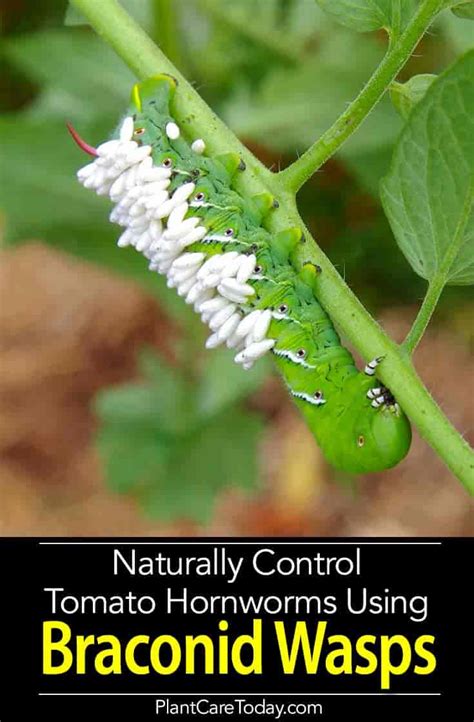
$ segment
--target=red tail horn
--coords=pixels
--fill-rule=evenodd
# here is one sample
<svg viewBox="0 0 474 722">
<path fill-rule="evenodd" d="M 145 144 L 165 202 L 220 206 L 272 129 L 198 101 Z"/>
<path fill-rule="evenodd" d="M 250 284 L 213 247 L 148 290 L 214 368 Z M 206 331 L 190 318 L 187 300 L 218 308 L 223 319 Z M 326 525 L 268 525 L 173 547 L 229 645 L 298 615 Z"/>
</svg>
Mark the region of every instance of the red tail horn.
<svg viewBox="0 0 474 722">
<path fill-rule="evenodd" d="M 67 122 L 66 125 L 69 132 L 79 148 L 88 154 L 97 158 L 98 154 L 96 148 L 86 143 L 80 136 L 74 128 L 71 123 Z"/>
</svg>

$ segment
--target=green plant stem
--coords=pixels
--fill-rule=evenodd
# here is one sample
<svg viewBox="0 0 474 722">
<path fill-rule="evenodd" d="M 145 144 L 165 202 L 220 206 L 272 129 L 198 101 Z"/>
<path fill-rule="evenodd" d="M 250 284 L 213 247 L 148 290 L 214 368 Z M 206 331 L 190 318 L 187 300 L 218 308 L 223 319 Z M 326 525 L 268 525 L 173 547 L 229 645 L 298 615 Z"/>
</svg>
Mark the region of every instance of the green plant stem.
<svg viewBox="0 0 474 722">
<path fill-rule="evenodd" d="M 440 0 L 423 0 L 414 16 L 401 36 L 392 42 L 384 58 L 357 97 L 339 117 L 331 127 L 297 160 L 285 170 L 281 171 L 281 175 L 287 187 L 296 193 L 313 174 L 328 160 L 362 123 L 386 91 L 410 57 L 413 51 L 436 16 L 440 7 Z"/>
<path fill-rule="evenodd" d="M 177 30 L 176 14 L 177 10 L 176 5 L 169 0 L 153 0 L 151 5 L 153 14 L 153 34 L 162 49 L 163 53 L 174 63 L 182 67 L 181 49 L 179 40 L 180 34 Z"/>
<path fill-rule="evenodd" d="M 389 33 L 389 49 L 392 49 L 393 45 L 397 42 L 400 35 L 401 26 L 402 10 L 401 4 L 403 0 L 393 0 L 392 5 L 392 26 Z"/>
<path fill-rule="evenodd" d="M 330 314 L 335 323 L 367 360 L 380 355 L 386 355 L 377 376 L 393 390 L 402 407 L 419 429 L 421 434 L 439 454 L 454 474 L 463 482 L 467 489 L 474 493 L 474 457 L 467 443 L 449 422 L 423 385 L 406 354 L 388 337 L 360 303 L 306 229 L 306 243 L 302 246 L 299 261 L 312 260 L 322 267 L 317 297 Z M 72 2 L 141 79 L 165 71 L 178 79 L 179 86 L 173 109 L 178 120 L 187 119 L 190 132 L 204 137 L 211 152 L 235 151 L 241 154 L 247 165 L 247 171 L 241 175 L 237 185 L 248 193 L 270 191 L 279 199 L 280 207 L 273 214 L 269 223 L 270 230 L 276 231 L 292 226 L 304 227 L 296 206 L 294 195 L 287 187 L 280 174 L 273 174 L 260 163 L 216 116 L 190 85 L 115 0 L 72 0 Z"/>
<path fill-rule="evenodd" d="M 453 263 L 461 247 L 465 240 L 465 230 L 470 217 L 473 204 L 474 194 L 474 188 L 472 182 L 466 194 L 462 212 L 459 220 L 453 240 L 448 249 L 435 275 L 430 281 L 427 292 L 415 321 L 403 344 L 405 351 L 411 354 L 419 343 L 427 327 L 437 305 L 439 299 L 449 277 L 449 273 Z"/>
</svg>

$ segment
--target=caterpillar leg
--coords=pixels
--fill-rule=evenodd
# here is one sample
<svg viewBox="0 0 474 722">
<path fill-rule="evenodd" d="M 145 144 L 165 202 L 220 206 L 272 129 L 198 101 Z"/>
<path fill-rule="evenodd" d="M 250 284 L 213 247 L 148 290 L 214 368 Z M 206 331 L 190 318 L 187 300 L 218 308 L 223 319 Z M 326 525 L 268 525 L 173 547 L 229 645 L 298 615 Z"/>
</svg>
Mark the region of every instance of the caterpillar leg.
<svg viewBox="0 0 474 722">
<path fill-rule="evenodd" d="M 381 363 L 384 358 L 384 356 L 379 356 L 381 357 L 377 357 L 371 361 L 366 365 L 364 369 L 364 373 L 369 376 L 373 376 L 375 374 L 375 370 L 380 363 Z"/>
<path fill-rule="evenodd" d="M 306 262 L 303 266 L 301 270 L 298 274 L 301 280 L 313 289 L 315 289 L 317 278 L 321 271 L 320 267 L 310 262 Z"/>
<path fill-rule="evenodd" d="M 236 174 L 238 170 L 242 171 L 246 168 L 240 156 L 236 153 L 230 152 L 216 156 L 216 160 L 223 166 L 227 172 L 231 181 Z"/>
<path fill-rule="evenodd" d="M 396 402 L 391 392 L 386 387 L 383 386 L 379 387 L 375 387 L 371 389 L 367 393 L 367 398 L 371 399 L 371 406 L 374 408 L 378 408 L 382 406 L 395 406 Z"/>
<path fill-rule="evenodd" d="M 302 233 L 300 229 L 296 227 L 293 227 L 280 232 L 271 238 L 271 244 L 272 250 L 278 262 L 284 264 L 288 263 L 290 257 L 300 242 L 302 237 Z"/>
<path fill-rule="evenodd" d="M 251 199 L 254 205 L 257 212 L 262 220 L 266 218 L 272 209 L 278 208 L 278 204 L 273 195 L 269 193 L 262 193 L 254 195 Z"/>
</svg>

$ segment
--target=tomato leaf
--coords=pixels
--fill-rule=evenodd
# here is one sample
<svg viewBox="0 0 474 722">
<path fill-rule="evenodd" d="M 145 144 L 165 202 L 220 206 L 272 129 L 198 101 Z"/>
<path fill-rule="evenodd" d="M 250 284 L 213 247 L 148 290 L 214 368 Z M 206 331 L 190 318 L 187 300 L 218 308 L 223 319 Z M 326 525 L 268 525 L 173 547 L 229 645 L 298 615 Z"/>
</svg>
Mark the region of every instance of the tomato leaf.
<svg viewBox="0 0 474 722">
<path fill-rule="evenodd" d="M 433 83 L 411 114 L 395 149 L 390 172 L 382 182 L 381 191 L 383 205 L 398 244 L 415 272 L 430 281 L 441 272 L 446 283 L 462 285 L 474 282 L 474 219 L 472 210 L 474 162 L 474 118 L 472 111 L 474 104 L 474 50 L 461 58 Z"/>
</svg>

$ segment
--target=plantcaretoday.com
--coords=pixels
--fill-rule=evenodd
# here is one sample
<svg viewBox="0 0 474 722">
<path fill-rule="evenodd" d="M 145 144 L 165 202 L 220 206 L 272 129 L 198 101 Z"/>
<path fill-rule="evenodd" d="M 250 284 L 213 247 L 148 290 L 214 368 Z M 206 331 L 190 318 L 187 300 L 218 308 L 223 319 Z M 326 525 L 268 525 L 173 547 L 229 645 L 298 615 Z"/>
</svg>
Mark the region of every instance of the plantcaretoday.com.
<svg viewBox="0 0 474 722">
<path fill-rule="evenodd" d="M 320 702 L 288 702 L 284 701 L 272 702 L 263 697 L 256 701 L 243 697 L 236 696 L 224 701 L 213 701 L 206 697 L 184 702 L 177 702 L 168 697 L 156 699 L 155 709 L 157 715 L 178 717 L 200 715 L 221 718 L 227 716 L 239 715 L 271 717 L 278 720 L 285 716 L 319 716 L 323 714 L 323 708 Z"/>
</svg>

